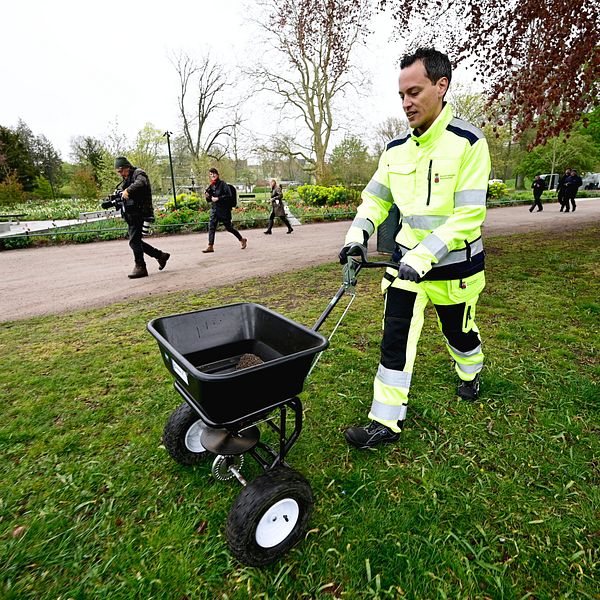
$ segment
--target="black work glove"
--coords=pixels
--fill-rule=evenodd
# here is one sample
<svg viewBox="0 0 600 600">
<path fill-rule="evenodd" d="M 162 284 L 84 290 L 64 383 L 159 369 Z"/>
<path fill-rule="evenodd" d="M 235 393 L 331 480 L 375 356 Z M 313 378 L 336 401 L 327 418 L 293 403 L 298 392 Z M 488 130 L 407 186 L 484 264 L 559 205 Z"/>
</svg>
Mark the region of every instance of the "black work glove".
<svg viewBox="0 0 600 600">
<path fill-rule="evenodd" d="M 367 249 L 365 245 L 355 242 L 344 245 L 339 254 L 339 262 L 343 265 L 347 263 L 349 256 L 356 256 L 361 257 L 361 261 L 366 261 Z"/>
<path fill-rule="evenodd" d="M 410 266 L 406 264 L 401 262 L 398 268 L 398 278 L 402 280 L 407 280 L 412 281 L 417 283 L 420 281 L 420 277 L 416 270 Z"/>
</svg>

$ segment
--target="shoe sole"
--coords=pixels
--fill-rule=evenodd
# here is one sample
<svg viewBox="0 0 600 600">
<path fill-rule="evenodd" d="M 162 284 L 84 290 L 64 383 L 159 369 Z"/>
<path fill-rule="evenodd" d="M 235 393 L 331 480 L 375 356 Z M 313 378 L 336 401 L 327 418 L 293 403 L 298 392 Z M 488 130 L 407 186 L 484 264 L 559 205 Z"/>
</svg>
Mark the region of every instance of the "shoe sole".
<svg viewBox="0 0 600 600">
<path fill-rule="evenodd" d="M 373 445 L 364 444 L 360 444 L 356 442 L 350 437 L 349 437 L 345 431 L 344 436 L 347 442 L 354 447 L 358 449 L 374 449 L 381 445 L 397 443 L 399 440 L 399 436 L 397 439 L 389 440 L 382 440 Z"/>
</svg>

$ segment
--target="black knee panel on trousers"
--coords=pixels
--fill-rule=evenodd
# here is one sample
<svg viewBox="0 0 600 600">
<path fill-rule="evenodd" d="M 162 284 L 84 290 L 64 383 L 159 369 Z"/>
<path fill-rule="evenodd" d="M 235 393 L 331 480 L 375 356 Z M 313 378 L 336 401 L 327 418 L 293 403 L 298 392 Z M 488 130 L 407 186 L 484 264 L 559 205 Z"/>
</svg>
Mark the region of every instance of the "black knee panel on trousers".
<svg viewBox="0 0 600 600">
<path fill-rule="evenodd" d="M 406 362 L 406 348 L 416 297 L 415 293 L 391 287 L 386 291 L 386 301 L 384 321 L 384 331 L 381 346 L 381 363 L 384 367 L 397 370 L 404 370 Z"/>
<path fill-rule="evenodd" d="M 461 352 L 466 352 L 474 349 L 481 343 L 477 333 L 471 329 L 465 333 L 462 329 L 467 327 L 469 320 L 472 322 L 472 318 L 470 314 L 471 307 L 462 303 L 454 305 L 434 305 L 436 311 L 441 323 L 442 332 L 451 346 Z"/>
</svg>

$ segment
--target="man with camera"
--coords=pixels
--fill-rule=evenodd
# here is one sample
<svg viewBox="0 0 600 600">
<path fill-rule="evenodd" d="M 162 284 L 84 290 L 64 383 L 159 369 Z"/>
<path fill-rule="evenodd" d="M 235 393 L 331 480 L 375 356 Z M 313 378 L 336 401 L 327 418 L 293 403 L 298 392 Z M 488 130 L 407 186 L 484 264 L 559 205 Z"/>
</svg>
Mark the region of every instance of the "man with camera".
<svg viewBox="0 0 600 600">
<path fill-rule="evenodd" d="M 116 171 L 123 179 L 120 185 L 120 189 L 116 196 L 102 203 L 103 209 L 112 206 L 121 210 L 123 217 L 128 225 L 129 244 L 133 252 L 135 264 L 133 271 L 127 276 L 131 279 L 147 277 L 148 273 L 144 257 L 144 253 L 158 260 L 159 270 L 163 270 L 170 257 L 169 253 L 162 252 L 142 240 L 144 229 L 148 227 L 148 222 L 154 221 L 151 186 L 147 174 L 140 168 L 133 166 L 126 157 L 116 157 L 115 164 Z"/>
</svg>

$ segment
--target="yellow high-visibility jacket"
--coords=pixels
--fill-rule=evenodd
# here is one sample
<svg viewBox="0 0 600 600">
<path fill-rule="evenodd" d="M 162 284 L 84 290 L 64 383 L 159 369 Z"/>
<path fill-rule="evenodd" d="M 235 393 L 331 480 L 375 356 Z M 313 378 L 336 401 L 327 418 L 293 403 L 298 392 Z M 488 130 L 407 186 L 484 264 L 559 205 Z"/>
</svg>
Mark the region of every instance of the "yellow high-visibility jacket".
<svg viewBox="0 0 600 600">
<path fill-rule="evenodd" d="M 491 165 L 488 147 L 484 135 L 479 129 L 460 119 L 453 117 L 450 105 L 445 104 L 443 110 L 428 130 L 419 136 L 413 132 L 389 142 L 379 161 L 378 169 L 362 193 L 362 202 L 346 237 L 346 243 L 357 242 L 366 245 L 368 238 L 388 215 L 392 202 L 398 206 L 400 212 L 394 260 L 404 262 L 416 270 L 423 279 L 432 280 L 461 279 L 482 271 L 484 267 L 484 254 L 480 231 L 486 214 L 486 197 Z M 397 271 L 387 270 L 386 279 L 393 281 Z"/>
</svg>

